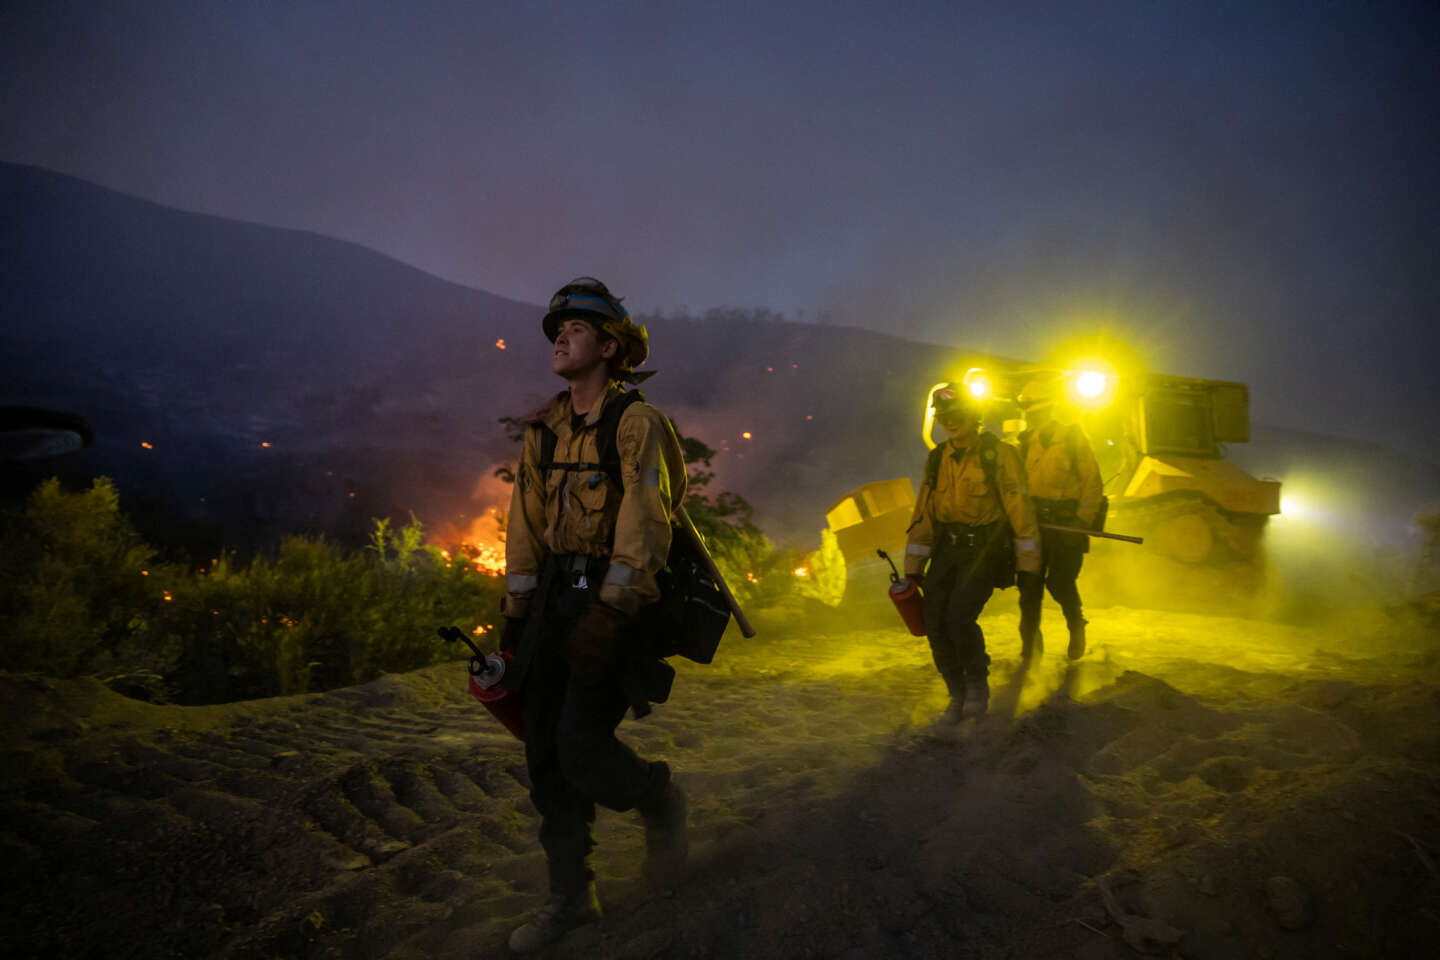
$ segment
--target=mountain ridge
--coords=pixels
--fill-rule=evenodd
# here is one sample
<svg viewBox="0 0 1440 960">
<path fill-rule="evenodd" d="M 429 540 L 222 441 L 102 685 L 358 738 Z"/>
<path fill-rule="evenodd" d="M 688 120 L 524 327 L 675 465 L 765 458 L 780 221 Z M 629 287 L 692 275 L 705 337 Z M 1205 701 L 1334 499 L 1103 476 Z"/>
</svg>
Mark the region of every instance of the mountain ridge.
<svg viewBox="0 0 1440 960">
<path fill-rule="evenodd" d="M 348 241 L 171 208 L 39 167 L 0 163 L 0 313 L 7 368 L 0 403 L 53 405 L 87 415 L 96 428 L 96 447 L 59 468 L 76 476 L 110 473 L 123 491 L 151 497 L 159 508 L 226 526 L 215 503 L 248 515 L 242 529 L 326 531 L 362 525 L 366 516 L 416 513 L 431 523 L 491 505 L 502 495 L 489 477 L 514 451 L 497 418 L 528 412 L 558 389 L 538 327 L 543 308 L 457 284 Z M 769 311 L 719 308 L 699 317 L 648 317 L 656 376 L 644 390 L 682 429 L 715 447 L 716 484 L 751 499 L 761 524 L 779 539 L 813 540 L 828 505 L 861 482 L 917 475 L 923 454 L 917 435 L 922 391 L 960 369 L 1000 358 L 858 328 L 793 322 Z M 1260 470 L 1268 458 L 1252 444 L 1235 458 Z"/>
</svg>

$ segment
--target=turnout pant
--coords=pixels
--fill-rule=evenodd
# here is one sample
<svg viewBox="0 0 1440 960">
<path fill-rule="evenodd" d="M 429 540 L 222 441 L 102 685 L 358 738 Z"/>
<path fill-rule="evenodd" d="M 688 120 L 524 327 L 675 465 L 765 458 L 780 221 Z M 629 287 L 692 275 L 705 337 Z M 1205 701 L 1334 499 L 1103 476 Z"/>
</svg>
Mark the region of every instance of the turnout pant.
<svg viewBox="0 0 1440 960">
<path fill-rule="evenodd" d="M 988 676 L 989 657 L 986 652 L 984 634 L 977 621 L 994 588 L 992 571 L 984 549 L 952 546 L 942 543 L 933 556 L 926 576 L 923 605 L 927 634 L 934 662 L 952 698 L 964 699 L 966 680 L 983 683 Z"/>
<path fill-rule="evenodd" d="M 1038 577 L 1022 577 L 1019 582 L 1020 632 L 1023 637 L 1031 636 L 1040 625 L 1044 593 L 1047 588 L 1052 598 L 1062 607 L 1068 626 L 1083 622 L 1082 603 L 1077 583 L 1085 552 L 1084 537 L 1056 531 L 1042 530 L 1042 565 Z"/>
<path fill-rule="evenodd" d="M 579 587 L 562 572 L 556 572 L 545 587 L 537 634 L 526 641 L 539 644 L 524 681 L 527 768 L 531 781 L 531 798 L 542 819 L 539 836 L 547 857 L 552 892 L 564 892 L 583 887 L 595 878 L 590 864 L 596 803 L 617 811 L 626 811 L 663 790 L 670 778 L 667 764 L 643 760 L 614 735 L 630 704 L 614 664 L 596 671 L 578 672 L 569 669 L 567 644 L 570 629 L 591 600 L 601 575 L 590 577 L 593 588 Z"/>
</svg>

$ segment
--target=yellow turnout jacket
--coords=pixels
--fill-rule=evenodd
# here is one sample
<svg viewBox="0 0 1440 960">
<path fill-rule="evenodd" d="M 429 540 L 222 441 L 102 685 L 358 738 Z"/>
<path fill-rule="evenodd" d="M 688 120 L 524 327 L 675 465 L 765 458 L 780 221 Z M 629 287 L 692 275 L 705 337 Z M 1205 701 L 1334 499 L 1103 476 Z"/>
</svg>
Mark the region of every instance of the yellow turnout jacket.
<svg viewBox="0 0 1440 960">
<path fill-rule="evenodd" d="M 1018 451 L 1006 443 L 995 443 L 997 491 L 992 491 L 979 455 L 979 433 L 946 441 L 933 490 L 927 478 L 921 487 L 908 536 L 905 563 L 906 575 L 923 574 L 931 555 L 937 523 L 959 523 L 973 526 L 986 525 L 1008 517 L 1014 536 L 1018 570 L 1036 572 L 1040 569 L 1040 553 L 1038 529 Z"/>
<path fill-rule="evenodd" d="M 1088 438 L 1078 423 L 1061 423 L 1053 421 L 1031 434 L 1025 442 L 1026 458 L 1025 466 L 1030 495 L 1035 498 L 1049 500 L 1073 500 L 1077 502 L 1076 515 L 1080 525 L 1087 527 L 1092 525 L 1101 502 L 1103 484 L 1097 461 Z"/>
<path fill-rule="evenodd" d="M 619 419 L 616 440 L 623 489 L 619 489 L 604 471 L 540 470 L 541 430 L 535 423 L 526 428 L 506 528 L 507 594 L 504 613 L 512 617 L 525 616 L 538 585 L 541 566 L 547 554 L 581 554 L 609 559 L 609 567 L 598 594 L 599 601 L 631 615 L 660 596 L 654 575 L 664 567 L 670 545 L 672 512 L 685 498 L 687 477 L 682 450 L 667 418 L 648 402 L 634 401 Z M 563 393 L 543 411 L 538 420 L 557 435 L 553 462 L 598 463 L 597 425 L 606 406 L 623 394 L 614 382 L 578 425 L 573 419 L 569 392 Z"/>
</svg>

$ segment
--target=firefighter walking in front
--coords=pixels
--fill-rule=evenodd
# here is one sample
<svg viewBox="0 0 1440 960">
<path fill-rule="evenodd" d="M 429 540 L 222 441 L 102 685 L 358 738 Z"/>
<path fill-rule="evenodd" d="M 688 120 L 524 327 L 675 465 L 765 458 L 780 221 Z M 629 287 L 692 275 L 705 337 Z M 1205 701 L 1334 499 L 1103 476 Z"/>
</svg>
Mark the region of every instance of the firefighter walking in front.
<svg viewBox="0 0 1440 960">
<path fill-rule="evenodd" d="M 1038 523 L 1093 529 L 1103 501 L 1101 472 L 1087 436 L 1064 402 L 1056 380 L 1033 380 L 1025 385 L 1015 402 L 1025 411 L 1026 427 L 1018 439 Z M 1087 535 L 1042 529 L 1043 562 L 1037 573 L 1018 576 L 1022 659 L 1027 662 L 1042 655 L 1041 610 L 1046 588 L 1063 610 L 1069 633 L 1068 657 L 1076 660 L 1086 652 L 1086 626 L 1077 581 L 1089 542 Z"/>
<path fill-rule="evenodd" d="M 976 621 L 993 591 L 1012 585 L 1017 571 L 1038 572 L 1041 562 L 1038 533 L 1020 459 L 1015 449 L 979 427 L 984 405 L 961 384 L 947 384 L 934 392 L 932 406 L 949 439 L 931 451 L 908 536 L 905 563 L 906 576 L 923 587 L 926 630 L 934 661 L 951 697 L 940 723 L 950 725 L 987 712 L 989 698 L 988 665 L 984 634 Z"/>
<path fill-rule="evenodd" d="M 648 357 L 648 335 L 600 281 L 581 277 L 557 291 L 542 324 L 552 344 L 552 370 L 569 385 L 527 424 L 508 517 L 505 648 L 514 651 L 525 701 L 526 761 L 549 873 L 550 900 L 510 936 L 510 949 L 524 953 L 540 950 L 579 926 L 599 920 L 600 911 L 590 859 L 597 803 L 616 811 L 639 810 L 646 829 L 645 875 L 658 883 L 673 879 L 686 857 L 686 803 L 665 762 L 644 760 L 614 735 L 628 707 L 648 713 L 648 700 L 664 700 L 672 672 L 648 649 L 636 615 L 661 596 L 655 575 L 664 567 L 670 543 L 672 514 L 685 496 L 687 477 L 682 451 L 667 417 L 623 385 L 643 378 L 632 369 Z M 666 688 L 657 693 L 650 683 L 663 671 Z"/>
</svg>

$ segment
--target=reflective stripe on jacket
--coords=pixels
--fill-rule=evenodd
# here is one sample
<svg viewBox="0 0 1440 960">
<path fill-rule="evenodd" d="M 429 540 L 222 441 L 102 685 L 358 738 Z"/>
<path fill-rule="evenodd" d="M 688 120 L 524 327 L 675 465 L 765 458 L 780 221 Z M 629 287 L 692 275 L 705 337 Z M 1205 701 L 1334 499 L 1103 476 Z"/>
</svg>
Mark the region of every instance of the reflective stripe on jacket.
<svg viewBox="0 0 1440 960">
<path fill-rule="evenodd" d="M 526 616 L 547 554 L 581 554 L 609 558 L 609 567 L 597 599 L 630 615 L 660 597 L 655 575 L 664 567 L 670 544 L 672 511 L 684 498 L 688 481 L 682 451 L 668 420 L 652 404 L 633 402 L 619 419 L 616 440 L 623 489 L 618 489 L 605 471 L 550 469 L 542 478 L 540 466 L 541 431 L 538 425 L 527 427 L 506 529 L 507 616 Z M 598 463 L 597 425 L 604 408 L 623 392 L 614 383 L 588 413 L 581 428 L 573 431 L 569 393 L 560 395 L 541 415 L 540 421 L 556 434 L 555 463 Z"/>
<path fill-rule="evenodd" d="M 1034 509 L 1028 494 L 1018 452 L 1008 444 L 995 443 L 995 473 L 999 492 L 992 491 L 979 456 L 979 434 L 947 440 L 933 491 L 928 482 L 922 483 L 908 536 L 905 563 L 906 575 L 923 573 L 934 545 L 935 523 L 960 523 L 972 526 L 990 524 L 1008 516 L 1014 536 L 1018 570 L 1034 572 L 1040 569 L 1040 547 Z"/>
<path fill-rule="evenodd" d="M 1098 464 L 1088 438 L 1078 423 L 1062 424 L 1052 422 L 1024 439 L 1026 477 L 1031 497 L 1047 500 L 1071 500 L 1077 503 L 1076 517 L 1082 527 L 1091 527 L 1100 505 L 1103 485 Z"/>
</svg>

